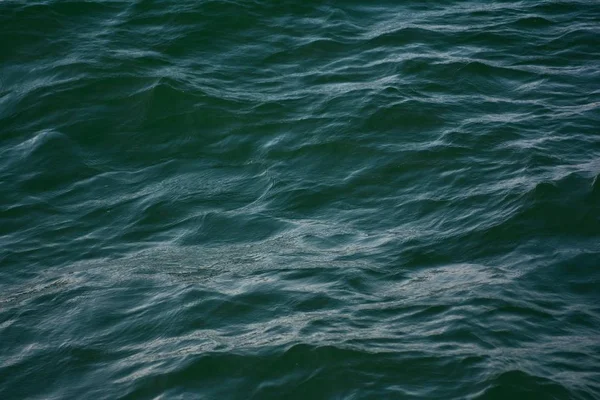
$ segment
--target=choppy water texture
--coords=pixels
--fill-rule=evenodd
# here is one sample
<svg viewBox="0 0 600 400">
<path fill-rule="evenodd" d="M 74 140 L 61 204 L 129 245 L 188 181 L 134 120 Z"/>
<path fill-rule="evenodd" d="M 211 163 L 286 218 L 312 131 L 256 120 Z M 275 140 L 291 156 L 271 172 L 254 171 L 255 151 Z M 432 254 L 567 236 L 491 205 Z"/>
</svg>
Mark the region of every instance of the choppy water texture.
<svg viewBox="0 0 600 400">
<path fill-rule="evenodd" d="M 0 399 L 600 399 L 600 1 L 318 1 L 314 0 L 112 1 L 4 1 L 0 1 Z"/>
</svg>

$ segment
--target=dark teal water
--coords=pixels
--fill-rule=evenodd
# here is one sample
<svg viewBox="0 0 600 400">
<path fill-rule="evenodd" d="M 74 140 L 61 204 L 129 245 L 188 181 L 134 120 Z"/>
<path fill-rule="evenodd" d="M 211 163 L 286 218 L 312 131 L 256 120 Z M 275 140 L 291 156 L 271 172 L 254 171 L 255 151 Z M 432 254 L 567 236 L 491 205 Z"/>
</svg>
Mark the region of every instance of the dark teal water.
<svg viewBox="0 0 600 400">
<path fill-rule="evenodd" d="M 600 399 L 600 1 L 320 1 L 316 0 L 108 1 L 0 1 L 0 399 Z"/>
</svg>

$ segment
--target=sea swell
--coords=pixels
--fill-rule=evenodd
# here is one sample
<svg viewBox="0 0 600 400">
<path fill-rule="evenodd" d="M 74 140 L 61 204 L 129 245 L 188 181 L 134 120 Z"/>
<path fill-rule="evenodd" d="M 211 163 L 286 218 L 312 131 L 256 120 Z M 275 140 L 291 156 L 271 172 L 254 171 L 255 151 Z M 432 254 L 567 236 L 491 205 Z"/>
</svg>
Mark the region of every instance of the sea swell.
<svg viewBox="0 0 600 400">
<path fill-rule="evenodd" d="M 599 4 L 587 1 L 503 1 L 486 5 L 464 0 L 433 2 L 231 1 L 46 1 L 0 1 L 0 377 L 0 398 L 322 398 L 326 399 L 413 398 L 495 399 L 500 398 L 594 399 L 600 396 L 599 296 L 600 222 Z"/>
</svg>

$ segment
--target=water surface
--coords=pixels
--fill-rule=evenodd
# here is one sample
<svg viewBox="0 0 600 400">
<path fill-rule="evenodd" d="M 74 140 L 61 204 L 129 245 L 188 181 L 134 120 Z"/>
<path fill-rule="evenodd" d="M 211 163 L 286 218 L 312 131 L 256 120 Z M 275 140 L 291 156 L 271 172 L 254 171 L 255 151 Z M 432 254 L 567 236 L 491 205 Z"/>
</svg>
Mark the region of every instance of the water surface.
<svg viewBox="0 0 600 400">
<path fill-rule="evenodd" d="M 600 392 L 600 3 L 593 1 L 353 1 L 297 0 L 111 1 L 0 1 L 0 399 L 598 399 Z"/>
</svg>

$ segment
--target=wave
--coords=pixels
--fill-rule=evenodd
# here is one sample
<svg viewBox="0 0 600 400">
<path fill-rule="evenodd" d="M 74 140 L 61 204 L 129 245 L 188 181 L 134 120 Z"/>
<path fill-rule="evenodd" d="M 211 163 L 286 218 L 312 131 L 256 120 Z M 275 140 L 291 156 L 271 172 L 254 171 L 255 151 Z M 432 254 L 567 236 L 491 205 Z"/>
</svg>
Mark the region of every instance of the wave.
<svg viewBox="0 0 600 400">
<path fill-rule="evenodd" d="M 469 1 L 419 2 L 244 1 L 226 0 L 164 2 L 42 1 L 0 1 L 0 55 L 0 271 L 0 375 L 0 397 L 97 398 L 221 397 L 230 398 L 497 398 L 512 397 L 598 398 L 598 329 L 600 318 L 597 302 L 600 207 L 596 20 L 600 10 L 595 3 L 583 1 L 505 2 L 483 5 Z"/>
</svg>

